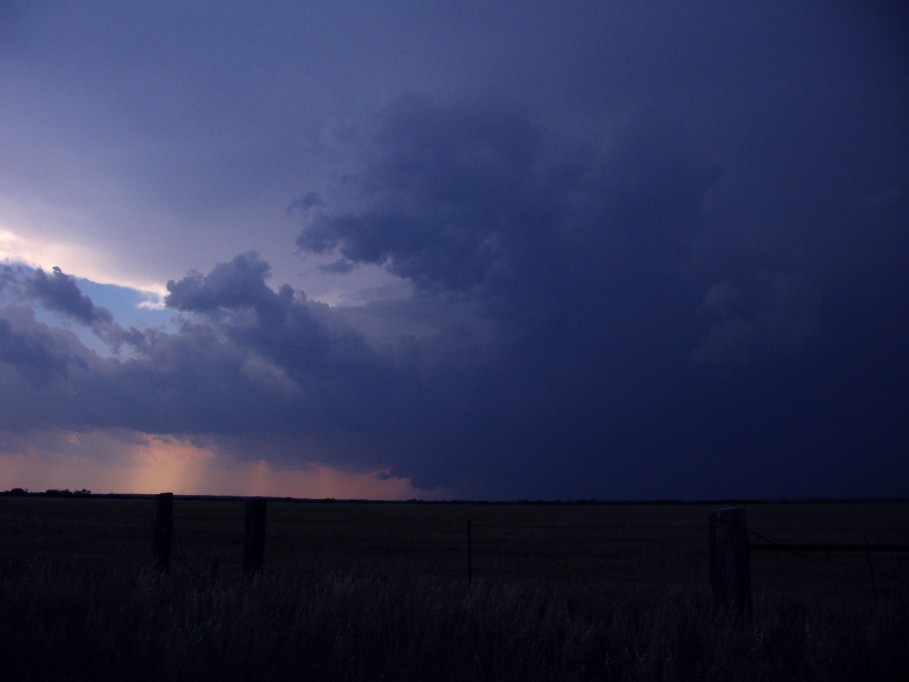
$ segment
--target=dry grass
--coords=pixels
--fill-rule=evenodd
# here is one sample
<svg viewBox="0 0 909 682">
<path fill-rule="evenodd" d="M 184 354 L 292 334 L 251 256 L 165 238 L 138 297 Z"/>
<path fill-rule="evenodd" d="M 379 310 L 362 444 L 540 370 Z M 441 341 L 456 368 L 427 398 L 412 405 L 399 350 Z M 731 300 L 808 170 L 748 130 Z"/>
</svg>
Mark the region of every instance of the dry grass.
<svg viewBox="0 0 909 682">
<path fill-rule="evenodd" d="M 903 679 L 909 664 L 909 556 L 875 558 L 879 601 L 868 588 L 868 562 L 833 555 L 822 568 L 784 556 L 755 557 L 755 606 L 750 618 L 712 609 L 706 586 L 706 507 L 270 504 L 266 572 L 250 585 L 239 577 L 242 504 L 175 501 L 175 521 L 189 570 L 177 560 L 170 576 L 162 580 L 148 574 L 150 501 L 8 499 L 0 499 L 0 656 L 6 679 L 438 680 L 802 680 Z M 907 505 L 772 506 L 749 508 L 749 523 L 781 539 L 852 541 L 873 531 L 872 542 L 907 542 Z M 466 518 L 473 519 L 475 582 L 466 585 Z M 207 575 L 213 558 L 221 560 L 218 579 L 197 579 L 192 572 Z"/>
</svg>

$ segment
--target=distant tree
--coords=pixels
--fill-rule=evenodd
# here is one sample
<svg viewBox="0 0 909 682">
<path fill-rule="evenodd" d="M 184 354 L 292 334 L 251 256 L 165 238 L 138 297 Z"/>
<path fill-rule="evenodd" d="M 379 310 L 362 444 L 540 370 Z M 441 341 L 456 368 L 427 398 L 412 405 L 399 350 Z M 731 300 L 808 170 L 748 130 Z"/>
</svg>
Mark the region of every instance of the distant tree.
<svg viewBox="0 0 909 682">
<path fill-rule="evenodd" d="M 3 494 L 11 496 L 24 496 L 28 494 L 28 490 L 20 487 L 17 487 L 10 490 L 4 492 Z"/>
</svg>

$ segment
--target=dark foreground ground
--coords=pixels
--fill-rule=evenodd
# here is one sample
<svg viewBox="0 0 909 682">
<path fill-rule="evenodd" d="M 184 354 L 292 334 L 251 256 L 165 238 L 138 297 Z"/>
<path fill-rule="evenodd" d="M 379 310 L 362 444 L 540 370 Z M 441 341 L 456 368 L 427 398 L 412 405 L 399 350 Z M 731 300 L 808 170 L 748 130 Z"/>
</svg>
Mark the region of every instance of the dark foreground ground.
<svg viewBox="0 0 909 682">
<path fill-rule="evenodd" d="M 171 573 L 164 580 L 149 572 L 152 504 L 150 499 L 53 498 L 0 498 L 0 658 L 4 679 L 435 680 L 854 680 L 905 680 L 909 664 L 909 554 L 755 552 L 752 556 L 754 611 L 744 615 L 713 608 L 709 587 L 707 524 L 708 505 L 528 505 L 312 503 L 268 502 L 265 571 L 250 584 L 242 575 L 243 502 L 175 500 Z M 749 504 L 746 514 L 756 542 L 909 544 L 909 503 L 830 504 Z M 472 581 L 468 583 L 467 521 L 471 521 Z"/>
</svg>

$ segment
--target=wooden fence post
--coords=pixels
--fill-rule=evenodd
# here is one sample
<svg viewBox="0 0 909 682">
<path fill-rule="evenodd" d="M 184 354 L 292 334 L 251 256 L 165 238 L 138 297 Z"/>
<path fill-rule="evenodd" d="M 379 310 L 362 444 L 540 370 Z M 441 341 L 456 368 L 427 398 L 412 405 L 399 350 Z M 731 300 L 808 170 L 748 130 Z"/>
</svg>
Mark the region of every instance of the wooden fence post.
<svg viewBox="0 0 909 682">
<path fill-rule="evenodd" d="M 155 498 L 153 522 L 152 563 L 152 570 L 165 575 L 169 571 L 172 528 L 172 513 L 173 493 L 161 493 Z"/>
<path fill-rule="evenodd" d="M 473 574 L 472 565 L 472 520 L 467 520 L 467 551 L 468 585 L 472 585 L 472 572 Z"/>
<path fill-rule="evenodd" d="M 751 595 L 750 562 L 745 509 L 740 507 L 715 510 L 709 513 L 710 561 L 710 577 L 715 606 L 732 606 L 740 610 L 745 610 L 751 608 Z"/>
<path fill-rule="evenodd" d="M 248 578 L 252 579 L 262 568 L 264 557 L 265 536 L 266 500 L 248 500 L 245 505 L 245 531 L 243 568 Z"/>
</svg>

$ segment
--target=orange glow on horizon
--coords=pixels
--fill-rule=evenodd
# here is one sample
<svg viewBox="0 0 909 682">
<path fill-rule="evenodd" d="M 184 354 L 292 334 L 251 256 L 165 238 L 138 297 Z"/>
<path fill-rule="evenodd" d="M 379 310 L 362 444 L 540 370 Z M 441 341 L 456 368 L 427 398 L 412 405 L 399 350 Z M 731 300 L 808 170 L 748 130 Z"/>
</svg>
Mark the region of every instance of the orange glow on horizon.
<svg viewBox="0 0 909 682">
<path fill-rule="evenodd" d="M 386 469 L 361 472 L 344 471 L 324 464 L 280 469 L 263 459 L 250 462 L 234 461 L 211 449 L 178 438 L 141 434 L 109 434 L 93 432 L 61 434 L 52 448 L 30 446 L 23 451 L 5 452 L 0 445 L 0 490 L 21 487 L 38 493 L 48 489 L 88 489 L 94 492 L 143 493 L 173 492 L 179 494 L 272 496 L 276 497 L 396 500 L 438 496 L 442 491 L 423 491 L 415 489 L 407 478 L 388 477 Z"/>
</svg>

